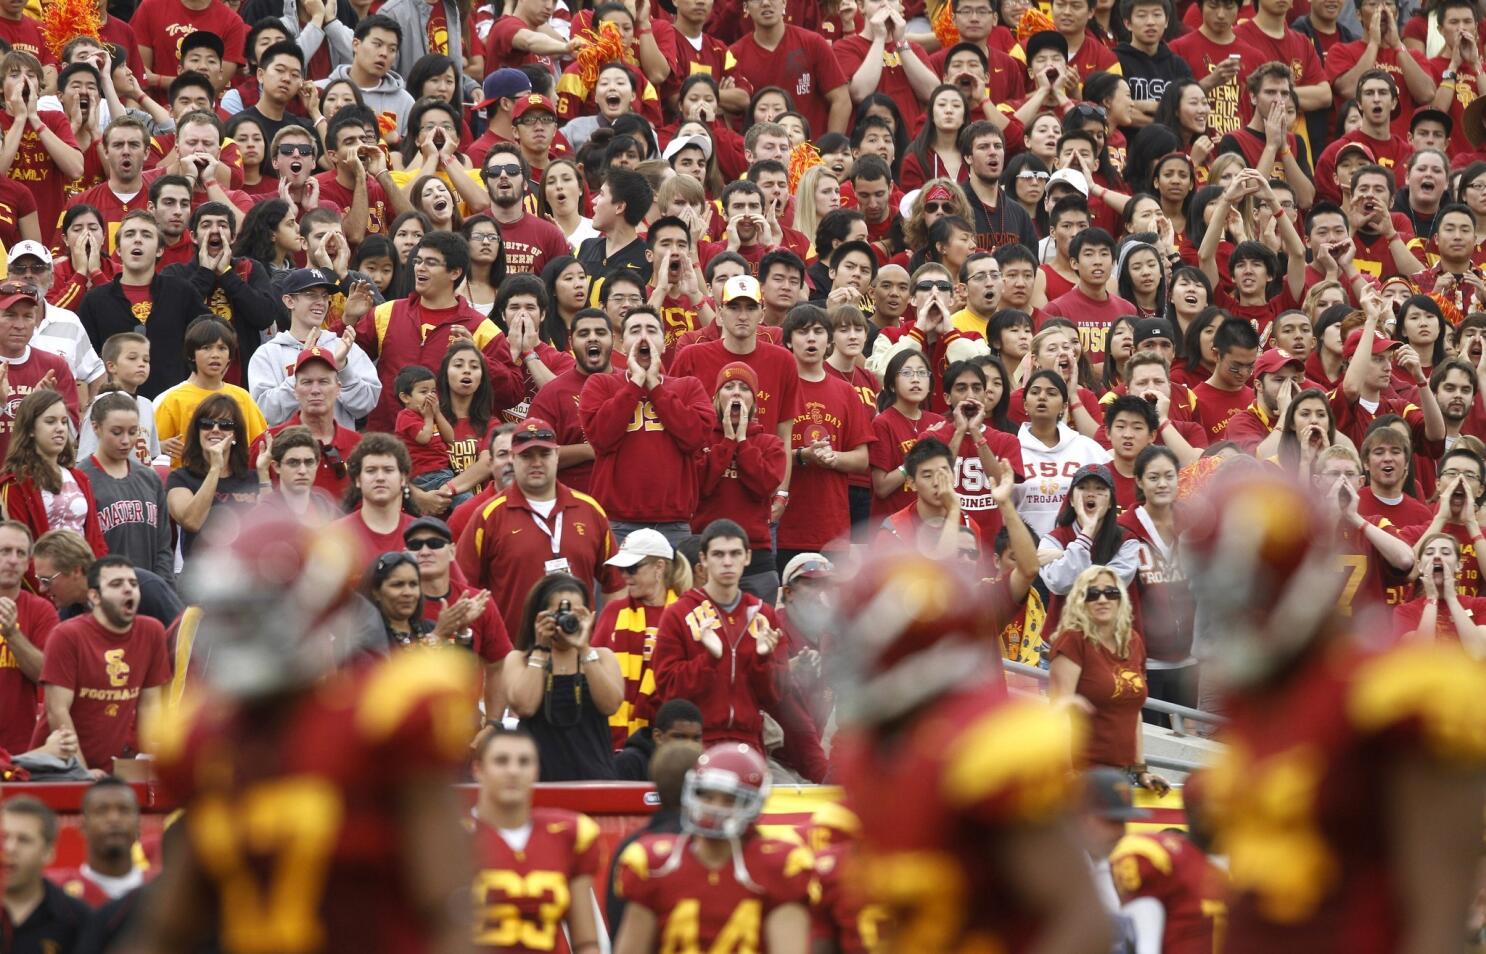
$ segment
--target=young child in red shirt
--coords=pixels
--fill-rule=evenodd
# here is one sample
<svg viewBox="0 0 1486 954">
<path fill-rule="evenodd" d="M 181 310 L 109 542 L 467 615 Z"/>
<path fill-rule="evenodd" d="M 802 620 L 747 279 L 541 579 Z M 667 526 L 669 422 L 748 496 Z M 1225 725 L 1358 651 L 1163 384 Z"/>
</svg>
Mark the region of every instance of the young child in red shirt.
<svg viewBox="0 0 1486 954">
<path fill-rule="evenodd" d="M 412 482 L 424 491 L 439 492 L 451 499 L 453 506 L 458 506 L 471 496 L 468 492 L 455 494 L 453 488 L 443 489 L 455 476 L 449 456 L 449 445 L 456 440 L 455 431 L 439 405 L 436 376 L 431 370 L 420 365 L 411 365 L 399 371 L 394 384 L 398 399 L 403 408 L 396 417 L 394 428 L 396 436 L 407 446 L 412 462 Z"/>
</svg>

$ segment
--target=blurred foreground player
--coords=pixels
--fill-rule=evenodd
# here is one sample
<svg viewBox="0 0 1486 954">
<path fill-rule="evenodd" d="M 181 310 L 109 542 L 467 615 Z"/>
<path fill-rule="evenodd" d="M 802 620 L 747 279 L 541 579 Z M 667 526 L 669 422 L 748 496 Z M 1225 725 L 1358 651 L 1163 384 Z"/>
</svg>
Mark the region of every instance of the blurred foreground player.
<svg viewBox="0 0 1486 954">
<path fill-rule="evenodd" d="M 163 784 L 184 806 L 188 846 L 180 863 L 162 872 L 135 952 L 190 952 L 214 939 L 226 954 L 317 954 L 321 952 L 438 952 L 468 950 L 468 852 L 450 782 L 468 754 L 479 677 L 467 653 L 433 648 L 372 658 L 325 634 L 344 632 L 358 547 L 332 528 L 307 526 L 287 513 L 255 512 L 249 526 L 231 520 L 215 524 L 199 539 L 186 585 L 190 601 L 202 607 L 197 656 L 207 659 L 204 699 L 160 733 L 159 770 Z"/>
<path fill-rule="evenodd" d="M 477 950 L 515 954 L 519 952 L 571 952 L 578 954 L 599 949 L 593 885 L 598 871 L 599 825 L 588 816 L 560 809 L 532 807 L 532 792 L 539 775 L 537 744 L 526 731 L 496 728 L 484 737 L 476 753 L 474 775 L 480 790 L 473 816 L 475 865 L 473 937 Z"/>
<path fill-rule="evenodd" d="M 802 844 L 765 837 L 754 828 L 769 793 L 769 771 L 763 757 L 746 743 L 726 742 L 707 749 L 687 775 L 682 798 L 682 835 L 650 834 L 631 844 L 620 857 L 620 887 L 627 904 L 614 949 L 617 954 L 706 951 L 766 951 L 770 954 L 807 954 L 810 930 L 809 908 L 816 894 L 813 854 Z"/>
<path fill-rule="evenodd" d="M 812 907 L 812 954 L 864 954 L 878 950 L 882 916 L 881 908 L 866 903 L 859 889 L 860 879 L 855 869 L 861 862 L 861 822 L 851 810 L 838 802 L 825 802 L 813 813 L 806 830 L 808 844 L 815 856 L 815 868 L 820 890 L 820 901 Z"/>
<path fill-rule="evenodd" d="M 869 900 L 884 908 L 881 951 L 1107 954 L 1112 930 L 1069 818 L 1082 793 L 1072 769 L 1070 721 L 1041 702 L 1010 699 L 1006 690 L 996 637 L 1002 621 L 986 610 L 984 592 L 955 564 L 938 562 L 911 551 L 876 548 L 870 562 L 839 573 L 848 582 L 836 596 L 831 630 L 839 634 L 837 679 L 840 765 L 849 803 L 862 821 L 861 867 Z"/>
<path fill-rule="evenodd" d="M 1308 954 L 1419 954 L 1462 950 L 1467 908 L 1482 838 L 1483 769 L 1486 765 L 1486 670 L 1453 644 L 1413 642 L 1378 650 L 1377 634 L 1359 633 L 1336 610 L 1336 596 L 1348 582 L 1348 568 L 1328 546 L 1322 511 L 1302 490 L 1280 479 L 1245 471 L 1193 501 L 1188 533 L 1189 575 L 1212 632 L 1223 634 L 1204 676 L 1221 680 L 1229 695 L 1228 750 L 1210 774 L 1210 802 L 1219 848 L 1228 855 L 1233 888 L 1225 952 L 1240 954 L 1304 951 Z"/>
</svg>

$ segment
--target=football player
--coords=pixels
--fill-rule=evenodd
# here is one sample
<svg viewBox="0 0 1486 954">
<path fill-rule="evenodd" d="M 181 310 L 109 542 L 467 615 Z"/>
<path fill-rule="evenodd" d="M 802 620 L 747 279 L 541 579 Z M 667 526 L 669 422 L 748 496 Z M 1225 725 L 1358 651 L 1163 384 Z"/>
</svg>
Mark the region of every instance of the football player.
<svg viewBox="0 0 1486 954">
<path fill-rule="evenodd" d="M 851 869 L 860 863 L 861 822 L 850 809 L 837 802 L 826 802 L 815 810 L 806 829 L 807 843 L 815 855 L 817 880 L 820 886 L 820 900 L 812 909 L 812 954 L 863 954 L 878 950 L 882 912 L 877 906 L 866 904 L 857 888 L 858 878 Z"/>
<path fill-rule="evenodd" d="M 515 954 L 519 952 L 590 952 L 598 948 L 593 885 L 598 869 L 599 826 L 587 815 L 551 808 L 532 808 L 532 792 L 539 775 L 537 744 L 525 730 L 497 728 L 485 735 L 476 753 L 474 775 L 480 790 L 473 817 L 476 873 L 473 883 L 474 940 L 477 950 Z"/>
<path fill-rule="evenodd" d="M 868 899 L 884 908 L 883 950 L 909 952 L 1033 951 L 1063 954 L 1108 954 L 1111 923 L 1095 891 L 1088 862 L 1070 824 L 1081 793 L 1071 762 L 1072 723 L 1042 702 L 1009 698 L 996 637 L 1002 621 L 986 608 L 987 595 L 958 563 L 938 562 L 910 550 L 875 547 L 870 561 L 837 574 L 848 582 L 836 596 L 831 626 L 843 638 L 837 643 L 838 761 L 850 804 L 862 821 L 864 882 Z"/>
<path fill-rule="evenodd" d="M 454 951 L 468 948 L 469 853 L 451 786 L 476 728 L 474 698 L 479 677 L 468 653 L 434 648 L 378 659 L 354 655 L 327 634 L 347 632 L 358 545 L 329 527 L 305 525 L 290 514 L 259 509 L 250 521 L 213 522 L 199 539 L 186 585 L 189 601 L 202 607 L 197 654 L 207 660 L 205 697 L 160 732 L 157 764 L 163 785 L 184 807 L 185 851 L 160 877 L 134 951 L 189 952 L 213 941 L 227 954 Z"/>
<path fill-rule="evenodd" d="M 720 743 L 704 752 L 686 778 L 682 799 L 682 835 L 647 835 L 626 848 L 620 860 L 620 889 L 628 903 L 615 945 L 615 954 L 644 954 L 704 950 L 806 954 L 810 931 L 809 907 L 817 891 L 812 852 L 802 844 L 765 837 L 754 827 L 769 792 L 769 771 L 763 757 L 746 743 Z"/>
<path fill-rule="evenodd" d="M 1228 748 L 1210 773 L 1210 800 L 1219 845 L 1229 857 L 1233 890 L 1225 951 L 1236 954 L 1301 950 L 1310 954 L 1389 954 L 1459 950 L 1480 847 L 1486 739 L 1486 671 L 1454 644 L 1407 642 L 1380 649 L 1376 634 L 1355 631 L 1337 609 L 1336 597 L 1347 584 L 1347 568 L 1330 545 L 1324 512 L 1303 490 L 1277 476 L 1249 470 L 1216 482 L 1200 500 L 1190 501 L 1187 564 L 1194 591 L 1214 633 L 1222 633 L 1202 676 L 1222 681 L 1228 692 Z"/>
</svg>

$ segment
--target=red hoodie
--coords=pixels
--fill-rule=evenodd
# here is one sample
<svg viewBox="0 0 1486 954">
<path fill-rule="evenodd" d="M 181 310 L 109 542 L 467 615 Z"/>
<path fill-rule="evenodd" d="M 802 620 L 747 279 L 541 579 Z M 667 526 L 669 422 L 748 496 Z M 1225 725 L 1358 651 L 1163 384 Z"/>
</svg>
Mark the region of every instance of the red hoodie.
<svg viewBox="0 0 1486 954">
<path fill-rule="evenodd" d="M 691 377 L 664 376 L 656 388 L 646 391 L 620 373 L 593 374 L 584 382 L 577 407 L 583 430 L 595 453 L 590 490 L 614 520 L 650 523 L 687 521 L 694 515 L 698 499 L 697 475 L 690 462 L 716 423 L 715 409 L 699 381 Z"/>
<path fill-rule="evenodd" d="M 0 510 L 6 518 L 24 523 L 31 531 L 34 539 L 52 529 L 40 490 L 32 480 L 12 472 L 0 473 Z M 84 535 L 96 558 L 107 555 L 109 551 L 98 519 L 97 506 L 88 477 L 77 468 L 68 468 L 88 504 L 84 527 Z"/>
<path fill-rule="evenodd" d="M 769 527 L 769 520 L 773 494 L 783 479 L 786 463 L 786 454 L 783 442 L 776 434 L 765 432 L 758 421 L 750 423 L 746 439 L 741 443 L 723 436 L 720 423 L 715 426 L 711 436 L 694 460 L 700 498 L 691 522 L 693 531 L 699 533 L 714 519 L 725 518 L 734 520 L 745 530 L 751 550 L 772 549 Z"/>
<path fill-rule="evenodd" d="M 703 588 L 693 588 L 678 598 L 662 615 L 652 659 L 656 688 L 654 699 L 689 698 L 703 713 L 705 747 L 727 741 L 744 742 L 763 752 L 761 709 L 778 707 L 781 699 L 781 679 L 784 672 L 785 650 L 781 645 L 767 656 L 758 655 L 756 641 L 758 634 L 778 626 L 773 610 L 753 595 L 741 592 L 736 606 L 730 612 L 715 604 Z M 717 634 L 722 644 L 722 658 L 714 658 L 699 641 L 707 620 L 717 620 Z"/>
<path fill-rule="evenodd" d="M 398 372 L 409 365 L 421 365 L 436 373 L 453 337 L 451 331 L 456 325 L 466 328 L 486 357 L 486 372 L 489 377 L 496 411 L 502 411 L 522 401 L 525 395 L 524 374 L 513 361 L 506 337 L 493 322 L 459 298 L 454 308 L 436 310 L 425 308 L 416 293 L 406 298 L 384 303 L 362 317 L 356 326 L 356 341 L 376 363 L 382 387 L 381 397 L 368 418 L 367 430 L 391 432 L 400 405 L 394 384 Z"/>
</svg>

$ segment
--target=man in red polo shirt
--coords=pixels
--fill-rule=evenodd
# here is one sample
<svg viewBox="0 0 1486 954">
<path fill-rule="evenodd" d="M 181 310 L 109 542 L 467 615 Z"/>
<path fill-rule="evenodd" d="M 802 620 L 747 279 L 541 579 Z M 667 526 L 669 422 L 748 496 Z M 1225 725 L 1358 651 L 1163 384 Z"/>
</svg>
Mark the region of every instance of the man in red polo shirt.
<svg viewBox="0 0 1486 954">
<path fill-rule="evenodd" d="M 624 585 L 618 570 L 604 565 L 616 550 L 606 513 L 592 497 L 568 489 L 557 481 L 557 436 L 549 422 L 528 416 L 511 436 L 516 469 L 514 483 L 473 516 L 460 536 L 455 557 L 469 585 L 489 590 L 503 619 L 520 619 L 528 593 L 545 574 L 568 573 L 592 588 L 597 584 L 606 593 L 618 592 Z"/>
<path fill-rule="evenodd" d="M 1210 377 L 1192 389 L 1196 399 L 1195 417 L 1205 429 L 1210 443 L 1224 440 L 1229 419 L 1251 405 L 1254 399 L 1254 390 L 1248 383 L 1254 371 L 1260 348 L 1258 334 L 1249 322 L 1231 318 L 1221 321 L 1213 339 L 1218 361 Z"/>
</svg>

